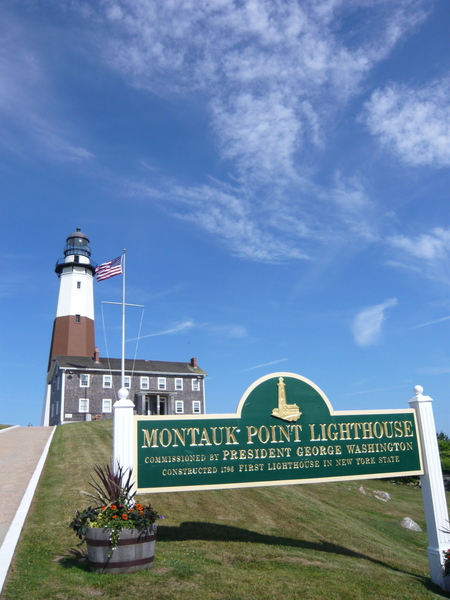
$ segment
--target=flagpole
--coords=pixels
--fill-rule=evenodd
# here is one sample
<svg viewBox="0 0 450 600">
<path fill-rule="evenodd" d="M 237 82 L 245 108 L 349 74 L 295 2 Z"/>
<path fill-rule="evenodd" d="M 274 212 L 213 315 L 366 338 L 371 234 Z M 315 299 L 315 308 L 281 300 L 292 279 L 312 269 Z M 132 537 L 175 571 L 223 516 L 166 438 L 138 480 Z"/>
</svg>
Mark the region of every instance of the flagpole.
<svg viewBox="0 0 450 600">
<path fill-rule="evenodd" d="M 123 249 L 122 262 L 122 273 L 123 277 L 122 282 L 122 341 L 121 367 L 121 388 L 125 388 L 125 310 L 126 302 L 125 304 L 126 284 L 125 256 L 126 249 Z"/>
<path fill-rule="evenodd" d="M 123 280 L 122 281 L 122 346 L 121 369 L 121 388 L 118 392 L 118 400 L 114 405 L 113 444 L 113 470 L 117 473 L 121 466 L 124 470 L 124 480 L 127 475 L 127 471 L 131 473 L 133 466 L 133 422 L 134 404 L 128 397 L 128 389 L 125 388 L 125 308 L 126 304 L 125 299 L 126 284 L 125 263 L 125 254 L 126 250 L 124 248 L 121 263 Z"/>
</svg>

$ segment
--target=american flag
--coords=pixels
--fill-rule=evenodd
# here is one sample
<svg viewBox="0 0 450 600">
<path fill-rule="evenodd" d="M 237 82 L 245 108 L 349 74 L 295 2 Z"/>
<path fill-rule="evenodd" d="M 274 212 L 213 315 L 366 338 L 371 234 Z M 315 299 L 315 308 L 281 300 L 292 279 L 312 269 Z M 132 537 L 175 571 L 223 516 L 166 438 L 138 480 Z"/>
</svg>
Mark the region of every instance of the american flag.
<svg viewBox="0 0 450 600">
<path fill-rule="evenodd" d="M 97 276 L 97 281 L 101 281 L 107 279 L 116 275 L 122 274 L 122 256 L 115 259 L 104 263 L 98 266 L 95 271 Z"/>
</svg>

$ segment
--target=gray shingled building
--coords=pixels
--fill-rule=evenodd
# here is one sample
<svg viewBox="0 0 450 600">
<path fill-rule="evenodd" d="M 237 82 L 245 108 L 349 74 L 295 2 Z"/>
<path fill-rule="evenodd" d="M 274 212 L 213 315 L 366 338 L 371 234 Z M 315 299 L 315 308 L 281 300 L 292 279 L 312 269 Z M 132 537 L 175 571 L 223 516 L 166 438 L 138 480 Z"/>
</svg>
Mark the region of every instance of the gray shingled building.
<svg viewBox="0 0 450 600">
<path fill-rule="evenodd" d="M 96 352 L 93 358 L 81 356 L 54 356 L 47 380 L 50 390 L 49 424 L 54 425 L 87 420 L 112 418 L 113 403 L 118 399 L 117 393 L 121 386 L 121 360 L 102 358 Z M 205 398 L 204 377 L 208 374 L 197 366 L 197 361 L 194 357 L 189 363 L 145 360 L 125 360 L 125 386 L 129 391 L 129 398 L 135 403 L 135 414 L 152 415 L 200 414 L 205 413 Z"/>
</svg>

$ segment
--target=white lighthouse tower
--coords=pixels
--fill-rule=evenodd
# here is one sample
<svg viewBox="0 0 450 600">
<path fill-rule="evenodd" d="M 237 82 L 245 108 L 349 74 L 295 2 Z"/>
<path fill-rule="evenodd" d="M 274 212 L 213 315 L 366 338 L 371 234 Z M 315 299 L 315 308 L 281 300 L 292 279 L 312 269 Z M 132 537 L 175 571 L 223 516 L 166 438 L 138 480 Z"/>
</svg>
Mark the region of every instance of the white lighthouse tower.
<svg viewBox="0 0 450 600">
<path fill-rule="evenodd" d="M 67 238 L 63 259 L 58 260 L 55 269 L 60 281 L 56 315 L 54 322 L 49 358 L 48 371 L 51 370 L 53 357 L 58 355 L 69 356 L 94 356 L 95 346 L 94 321 L 94 304 L 93 283 L 96 265 L 90 258 L 91 254 L 89 240 L 86 235 L 78 228 Z M 49 403 L 50 391 L 47 386 L 43 415 L 43 425 L 47 425 L 49 418 Z"/>
</svg>

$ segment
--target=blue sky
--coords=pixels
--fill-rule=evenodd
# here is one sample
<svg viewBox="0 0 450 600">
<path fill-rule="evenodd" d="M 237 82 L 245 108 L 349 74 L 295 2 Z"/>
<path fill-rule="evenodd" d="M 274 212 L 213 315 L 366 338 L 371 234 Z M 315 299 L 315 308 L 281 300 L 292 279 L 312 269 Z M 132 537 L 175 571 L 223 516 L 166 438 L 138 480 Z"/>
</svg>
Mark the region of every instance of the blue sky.
<svg viewBox="0 0 450 600">
<path fill-rule="evenodd" d="M 0 184 L 2 202 L 1 355 L 3 382 L 0 397 L 0 423 L 40 424 L 49 346 L 58 290 L 55 261 L 62 256 L 66 237 L 78 227 L 90 237 L 93 260 L 101 264 L 127 250 L 127 302 L 146 305 L 142 319 L 140 308 L 127 309 L 127 357 L 187 362 L 194 355 L 207 373 L 207 410 L 211 413 L 234 412 L 242 393 L 259 377 L 277 371 L 295 372 L 317 383 L 337 410 L 405 408 L 417 383 L 433 398 L 437 429 L 450 434 L 450 215 L 449 204 L 450 128 L 450 4 L 445 0 L 164 0 L 21 0 L 5 0 L 0 7 Z M 121 277 L 95 284 L 96 340 L 102 355 L 120 356 L 120 311 L 114 306 L 101 307 L 101 301 L 120 301 Z"/>
</svg>

